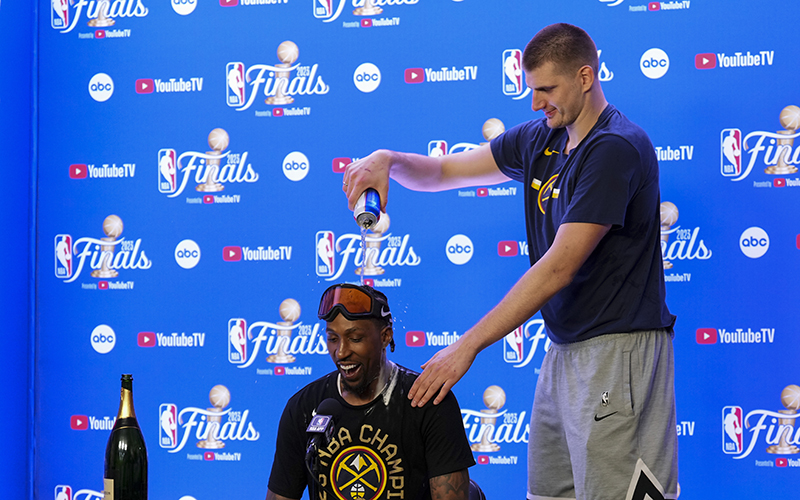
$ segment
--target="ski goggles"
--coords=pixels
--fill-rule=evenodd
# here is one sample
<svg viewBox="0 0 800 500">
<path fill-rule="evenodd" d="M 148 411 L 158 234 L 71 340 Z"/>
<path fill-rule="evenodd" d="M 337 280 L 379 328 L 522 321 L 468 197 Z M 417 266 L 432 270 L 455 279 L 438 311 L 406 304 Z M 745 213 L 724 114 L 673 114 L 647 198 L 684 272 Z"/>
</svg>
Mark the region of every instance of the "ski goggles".
<svg viewBox="0 0 800 500">
<path fill-rule="evenodd" d="M 322 295 L 318 311 L 318 318 L 325 321 L 331 321 L 339 312 L 350 321 L 370 318 L 374 318 L 388 322 L 392 321 L 389 307 L 386 301 L 372 292 L 371 288 L 348 284 L 337 284 L 328 288 Z"/>
</svg>

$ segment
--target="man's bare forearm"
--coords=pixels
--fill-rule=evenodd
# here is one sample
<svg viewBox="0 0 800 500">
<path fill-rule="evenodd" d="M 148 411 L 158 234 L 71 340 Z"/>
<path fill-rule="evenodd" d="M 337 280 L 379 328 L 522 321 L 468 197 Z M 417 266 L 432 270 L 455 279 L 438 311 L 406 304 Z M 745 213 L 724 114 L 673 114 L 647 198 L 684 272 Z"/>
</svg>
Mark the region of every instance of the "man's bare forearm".
<svg viewBox="0 0 800 500">
<path fill-rule="evenodd" d="M 469 476 L 467 468 L 459 471 L 431 478 L 430 482 L 431 496 L 432 500 L 467 500 L 469 496 Z"/>
</svg>

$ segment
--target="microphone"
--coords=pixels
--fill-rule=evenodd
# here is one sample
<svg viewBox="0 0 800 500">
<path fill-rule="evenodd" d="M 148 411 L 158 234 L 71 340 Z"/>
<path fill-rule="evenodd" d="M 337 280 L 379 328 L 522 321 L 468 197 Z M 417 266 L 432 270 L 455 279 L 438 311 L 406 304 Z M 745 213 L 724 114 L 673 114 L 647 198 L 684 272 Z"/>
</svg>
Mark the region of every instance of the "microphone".
<svg viewBox="0 0 800 500">
<path fill-rule="evenodd" d="M 317 500 L 317 488 L 323 488 L 318 479 L 319 471 L 319 456 L 318 451 L 320 447 L 328 445 L 335 432 L 335 421 L 341 417 L 343 409 L 342 405 L 336 400 L 332 398 L 327 398 L 321 402 L 317 408 L 316 413 L 307 428 L 307 433 L 309 437 L 305 457 L 305 463 L 312 480 L 309 486 L 314 491 L 310 491 L 309 498 Z"/>
</svg>

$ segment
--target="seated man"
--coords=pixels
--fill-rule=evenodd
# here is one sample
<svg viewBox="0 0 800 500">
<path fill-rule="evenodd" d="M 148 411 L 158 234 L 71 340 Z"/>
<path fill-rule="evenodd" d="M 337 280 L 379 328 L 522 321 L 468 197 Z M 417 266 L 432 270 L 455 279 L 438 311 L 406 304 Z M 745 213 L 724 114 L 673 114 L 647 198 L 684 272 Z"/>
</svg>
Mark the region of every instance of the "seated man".
<svg viewBox="0 0 800 500">
<path fill-rule="evenodd" d="M 306 486 L 318 491 L 320 500 L 365 500 L 392 499 L 415 500 L 426 496 L 424 484 L 429 482 L 431 498 L 467 500 L 469 488 L 468 467 L 475 464 L 465 433 L 458 403 L 450 393 L 441 404 L 412 408 L 407 394 L 418 374 L 387 360 L 386 347 L 394 351 L 392 320 L 385 294 L 366 286 L 339 284 L 326 289 L 321 300 L 317 317 L 326 321 L 327 347 L 337 370 L 309 384 L 290 398 L 280 419 L 274 460 L 268 486 L 267 499 L 300 499 Z M 341 407 L 340 415 L 334 415 L 335 429 L 329 444 L 320 444 L 318 473 L 315 486 L 304 461 L 308 438 L 306 431 L 321 402 L 329 399 L 337 400 Z"/>
</svg>

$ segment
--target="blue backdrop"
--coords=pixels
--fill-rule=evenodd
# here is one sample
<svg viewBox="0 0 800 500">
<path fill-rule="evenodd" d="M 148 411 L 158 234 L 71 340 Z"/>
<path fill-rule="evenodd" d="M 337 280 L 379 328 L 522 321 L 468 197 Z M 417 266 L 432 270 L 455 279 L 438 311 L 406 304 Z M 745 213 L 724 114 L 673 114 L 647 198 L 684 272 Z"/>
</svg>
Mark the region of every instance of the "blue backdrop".
<svg viewBox="0 0 800 500">
<path fill-rule="evenodd" d="M 104 448 L 116 410 L 120 373 L 133 373 L 136 410 L 149 450 L 151 499 L 261 498 L 265 495 L 279 417 L 288 396 L 332 369 L 314 310 L 321 292 L 334 281 L 357 281 L 363 263 L 357 230 L 340 189 L 343 165 L 380 147 L 427 154 L 452 154 L 478 146 L 500 129 L 536 117 L 515 61 L 531 36 L 548 23 L 563 21 L 579 25 L 593 36 L 600 54 L 600 78 L 608 100 L 650 133 L 661 164 L 662 234 L 669 307 L 678 317 L 675 339 L 681 498 L 779 498 L 794 495 L 800 468 L 796 353 L 800 236 L 798 154 L 793 142 L 800 120 L 796 91 L 798 54 L 780 19 L 794 19 L 800 8 L 786 3 L 595 0 L 516 2 L 365 0 L 117 0 L 40 2 L 35 38 L 38 49 L 36 178 L 35 497 L 100 499 Z M 366 264 L 366 278 L 387 294 L 397 319 L 393 360 L 414 369 L 459 336 L 496 303 L 527 267 L 521 184 L 510 183 L 434 194 L 414 193 L 392 183 L 386 226 L 369 236 L 375 257 Z M 485 352 L 455 389 L 478 464 L 470 472 L 491 498 L 507 498 L 524 492 L 527 426 L 538 369 L 548 345 L 538 315 Z M 225 411 L 222 449 L 203 448 L 208 418 Z M 209 400 L 210 389 L 221 384 L 230 394 L 229 404 Z M 482 427 L 478 419 L 491 408 L 499 414 L 493 426 Z M 500 404 L 483 394 L 492 385 L 505 395 Z M 171 414 L 179 420 L 174 433 L 160 423 Z"/>
</svg>

